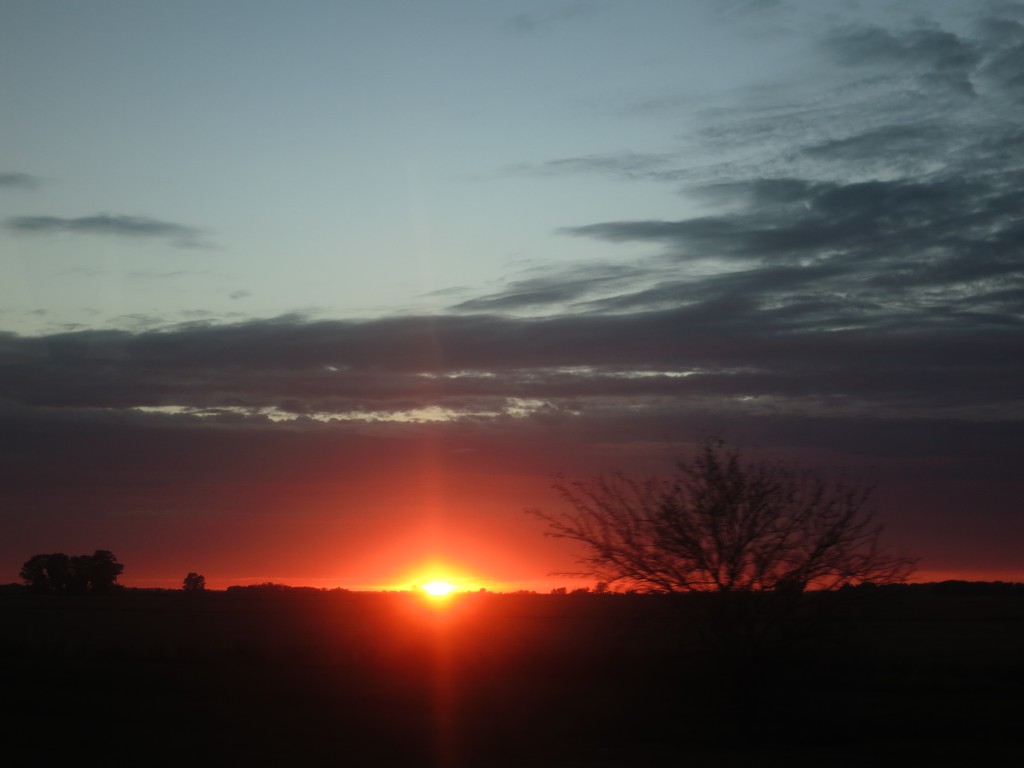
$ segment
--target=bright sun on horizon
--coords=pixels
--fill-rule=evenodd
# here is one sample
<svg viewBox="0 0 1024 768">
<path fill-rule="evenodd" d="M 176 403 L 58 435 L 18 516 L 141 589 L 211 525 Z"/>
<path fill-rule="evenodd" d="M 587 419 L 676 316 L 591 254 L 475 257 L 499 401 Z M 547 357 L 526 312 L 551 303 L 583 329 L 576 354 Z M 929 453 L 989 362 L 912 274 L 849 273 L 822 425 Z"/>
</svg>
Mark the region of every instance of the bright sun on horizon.
<svg viewBox="0 0 1024 768">
<path fill-rule="evenodd" d="M 422 587 L 423 591 L 428 595 L 432 597 L 444 597 L 449 595 L 454 591 L 455 587 L 448 582 L 441 580 L 437 580 L 426 583 Z"/>
</svg>

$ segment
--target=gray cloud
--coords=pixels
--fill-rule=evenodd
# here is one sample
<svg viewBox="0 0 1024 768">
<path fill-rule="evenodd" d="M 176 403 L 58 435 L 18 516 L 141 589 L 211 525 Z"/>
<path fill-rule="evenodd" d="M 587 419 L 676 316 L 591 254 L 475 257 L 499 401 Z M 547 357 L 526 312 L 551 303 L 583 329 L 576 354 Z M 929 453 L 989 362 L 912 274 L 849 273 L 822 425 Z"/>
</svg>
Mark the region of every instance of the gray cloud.
<svg viewBox="0 0 1024 768">
<path fill-rule="evenodd" d="M 802 150 L 804 155 L 814 159 L 845 163 L 878 165 L 887 164 L 891 172 L 894 165 L 903 173 L 907 174 L 924 169 L 924 164 L 933 159 L 938 148 L 945 146 L 955 147 L 957 134 L 948 126 L 923 122 L 886 125 L 841 138 L 831 139 L 811 145 Z"/>
<path fill-rule="evenodd" d="M 824 45 L 843 65 L 854 66 L 920 68 L 923 77 L 949 83 L 958 89 L 964 88 L 971 90 L 968 74 L 980 63 L 982 54 L 973 42 L 945 30 L 929 28 L 898 32 L 891 32 L 876 26 L 858 26 L 839 30 L 833 33 Z"/>
<path fill-rule="evenodd" d="M 32 189 L 38 185 L 39 181 L 36 177 L 25 173 L 17 172 L 0 172 L 0 188 Z"/>
<path fill-rule="evenodd" d="M 1004 7 L 994 9 L 998 15 L 978 18 L 975 37 L 967 37 L 933 27 L 906 31 L 888 31 L 876 26 L 850 27 L 836 32 L 826 41 L 826 49 L 837 61 L 846 66 L 890 71 L 892 78 L 914 77 L 925 90 L 946 89 L 970 96 L 979 95 L 978 85 L 992 86 L 1018 100 L 1024 92 L 1024 24 L 1011 17 L 1019 14 L 1019 8 Z"/>
<path fill-rule="evenodd" d="M 983 419 L 996 408 L 1007 418 L 1024 418 L 1024 324 L 991 308 L 953 307 L 911 313 L 854 297 L 793 290 L 787 302 L 768 307 L 752 293 L 725 288 L 681 295 L 688 302 L 671 310 L 582 315 L 529 320 L 485 316 L 401 318 L 361 322 L 305 322 L 292 318 L 224 326 L 193 325 L 159 333 L 81 332 L 35 338 L 5 337 L 0 343 L 0 399 L 33 407 L 126 409 L 138 406 L 175 405 L 202 408 L 278 408 L 289 402 L 296 413 L 397 410 L 434 405 L 454 409 L 500 410 L 510 398 L 540 399 L 567 409 L 626 397 L 634 408 L 667 396 L 702 399 L 740 396 L 771 399 L 776 412 L 824 412 L 825 405 L 882 416 L 955 412 L 962 418 Z M 793 286 L 782 269 L 777 283 Z"/>
<path fill-rule="evenodd" d="M 722 16 L 761 14 L 780 10 L 784 5 L 783 0 L 733 0 L 732 2 L 724 3 L 715 3 L 715 12 Z"/>
<path fill-rule="evenodd" d="M 1024 133 L 1020 129 L 1024 113 L 1016 96 L 1017 48 L 1024 43 L 1024 30 L 1015 20 L 982 18 L 972 34 L 955 34 L 936 27 L 896 30 L 862 26 L 833 31 L 821 49 L 839 69 L 825 92 L 796 91 L 793 98 L 705 112 L 701 138 L 712 152 L 745 152 L 750 160 L 673 167 L 681 156 L 594 155 L 544 163 L 549 172 L 600 172 L 626 178 L 691 180 L 684 192 L 715 211 L 709 215 L 668 220 L 614 220 L 564 227 L 561 233 L 613 242 L 651 243 L 652 255 L 611 292 L 588 280 L 590 267 L 553 270 L 539 291 L 525 291 L 518 285 L 472 302 L 473 308 L 635 313 L 733 306 L 738 337 L 761 328 L 794 333 L 875 332 L 898 328 L 934 332 L 941 328 L 1003 329 L 1016 334 L 1022 322 L 1020 292 L 1024 282 L 1024 218 Z"/>
<path fill-rule="evenodd" d="M 875 181 L 846 184 L 779 183 L 768 187 L 788 186 L 787 194 L 774 201 L 763 200 L 764 179 L 751 182 L 747 191 L 740 182 L 730 185 L 748 205 L 737 213 L 672 221 L 631 221 L 598 223 L 563 230 L 568 234 L 614 241 L 650 241 L 676 247 L 680 257 L 743 257 L 765 261 L 798 259 L 813 255 L 824 259 L 845 255 L 869 260 L 911 258 L 930 249 L 942 249 L 942 254 L 927 257 L 931 261 L 961 254 L 965 248 L 993 258 L 991 246 L 1004 238 L 1014 239 L 1019 217 L 1014 209 L 1023 196 L 1008 184 L 1017 173 L 986 182 L 972 182 L 961 176 L 930 179 L 922 182 Z"/>
<path fill-rule="evenodd" d="M 507 170 L 513 173 L 547 176 L 581 173 L 607 175 L 631 180 L 657 178 L 665 180 L 672 171 L 667 169 L 673 159 L 672 155 L 623 151 L 562 158 L 558 158 L 535 164 L 521 164 Z"/>
<path fill-rule="evenodd" d="M 1013 45 L 1007 46 L 991 57 L 984 68 L 983 73 L 993 78 L 1005 89 L 1011 92 L 1019 99 L 1024 93 L 1024 43 L 1016 40 Z"/>
<path fill-rule="evenodd" d="M 978 18 L 973 33 L 955 33 L 933 26 L 892 30 L 870 25 L 848 26 L 833 30 L 820 41 L 822 59 L 814 82 L 822 84 L 819 91 L 809 91 L 806 80 L 737 94 L 715 106 L 667 96 L 656 103 L 676 105 L 662 117 L 670 117 L 685 104 L 685 113 L 699 122 L 697 132 L 688 131 L 678 152 L 648 153 L 615 152 L 551 159 L 518 168 L 537 174 L 598 173 L 625 180 L 647 180 L 678 184 L 714 183 L 724 177 L 796 177 L 802 172 L 819 179 L 866 180 L 935 172 L 945 166 L 959 170 L 979 160 L 997 162 L 1019 146 L 1021 92 L 1024 76 L 1024 24 L 1004 15 Z M 986 144 L 993 154 L 986 158 Z"/>
<path fill-rule="evenodd" d="M 68 218 L 49 216 L 18 216 L 7 220 L 8 229 L 20 233 L 38 235 L 67 233 L 72 234 L 102 235 L 132 238 L 151 238 L 168 240 L 177 247 L 195 247 L 203 244 L 203 230 L 179 224 L 144 217 L 104 214 L 97 215 L 77 218 Z"/>
<path fill-rule="evenodd" d="M 551 25 L 584 17 L 591 15 L 597 11 L 599 6 L 591 2 L 576 1 L 549 8 L 542 12 L 530 12 L 518 13 L 508 19 L 507 24 L 508 28 L 520 33 L 532 33 Z"/>
<path fill-rule="evenodd" d="M 494 312 L 513 311 L 554 304 L 567 304 L 579 299 L 587 298 L 595 291 L 603 292 L 620 290 L 644 271 L 635 268 L 617 267 L 589 268 L 587 274 L 567 279 L 561 275 L 537 277 L 510 282 L 501 292 L 464 301 L 452 307 L 453 311 L 468 312 Z"/>
</svg>

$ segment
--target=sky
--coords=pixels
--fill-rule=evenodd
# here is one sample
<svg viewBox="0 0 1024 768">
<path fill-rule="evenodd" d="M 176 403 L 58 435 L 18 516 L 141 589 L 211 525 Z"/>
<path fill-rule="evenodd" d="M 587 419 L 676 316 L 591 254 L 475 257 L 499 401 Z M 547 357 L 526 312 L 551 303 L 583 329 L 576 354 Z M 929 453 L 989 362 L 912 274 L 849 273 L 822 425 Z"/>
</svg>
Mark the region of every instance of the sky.
<svg viewBox="0 0 1024 768">
<path fill-rule="evenodd" d="M 564 582 L 578 552 L 550 537 L 526 509 L 558 509 L 552 477 L 664 473 L 702 437 L 719 434 L 749 454 L 868 484 L 890 544 L 920 561 L 918 578 L 1024 579 L 1024 4 L 999 0 L 860 2 L 837 0 L 362 1 L 68 2 L 0 0 L 0 583 L 17 580 L 20 564 L 37 552 L 112 550 L 125 565 L 124 584 L 178 587 L 187 571 L 203 572 L 212 587 L 263 581 L 355 588 L 402 586 L 445 575 L 466 588 L 541 588 Z"/>
</svg>

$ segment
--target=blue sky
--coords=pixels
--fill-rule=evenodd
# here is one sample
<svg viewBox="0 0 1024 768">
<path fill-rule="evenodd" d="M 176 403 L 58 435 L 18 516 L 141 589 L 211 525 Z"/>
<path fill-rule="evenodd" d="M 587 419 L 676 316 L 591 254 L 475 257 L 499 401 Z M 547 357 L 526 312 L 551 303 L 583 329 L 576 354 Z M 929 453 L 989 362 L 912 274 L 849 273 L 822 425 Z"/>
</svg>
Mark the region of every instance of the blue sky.
<svg viewBox="0 0 1024 768">
<path fill-rule="evenodd" d="M 641 27 L 623 42 L 613 8 L 574 6 L 555 12 L 481 3 L 304 3 L 134 4 L 11 4 L 4 33 L 6 166 L 36 177 L 33 190 L 6 190 L 4 203 L 12 215 L 139 217 L 195 229 L 194 237 L 71 235 L 6 235 L 5 326 L 30 332 L 52 327 L 22 313 L 46 309 L 46 322 L 118 326 L 118 315 L 143 315 L 153 324 L 195 319 L 181 313 L 210 312 L 214 318 L 264 316 L 296 311 L 341 317 L 444 306 L 433 291 L 456 288 L 479 291 L 536 263 L 584 257 L 596 248 L 556 237 L 554 229 L 602 214 L 669 209 L 673 191 L 655 188 L 625 190 L 603 179 L 537 180 L 525 169 L 562 156 L 670 146 L 671 131 L 625 113 L 632 87 L 666 64 L 686 70 L 688 62 L 669 38 L 652 51 Z M 681 13 L 662 6 L 656 15 L 676 27 Z"/>
<path fill-rule="evenodd" d="M 567 264 L 583 262 L 616 268 L 652 253 L 650 247 L 567 238 L 561 229 L 603 220 L 673 218 L 707 209 L 687 194 L 686 176 L 701 184 L 730 174 L 728 163 L 760 164 L 785 148 L 777 138 L 742 147 L 714 135 L 734 110 L 773 109 L 773 100 L 820 99 L 836 65 L 824 61 L 818 36 L 852 12 L 844 4 L 714 3 L 469 3 L 356 2 L 6 3 L 2 42 L 3 168 L 29 176 L 32 185 L 7 185 L 2 194 L 6 217 L 110 218 L 104 231 L 4 231 L 1 327 L 27 334 L 75 327 L 161 327 L 188 320 L 236 320 L 298 312 L 319 317 L 348 317 L 440 309 Z M 674 171 L 660 181 L 643 171 Z M 135 219 L 155 226 L 128 231 Z M 883 8 L 861 16 L 893 17 Z"/>
<path fill-rule="evenodd" d="M 1024 378 L 1024 192 L 1024 5 L 1012 2 L 804 2 L 773 0 L 666 2 L 97 2 L 0 2 L 0 410 L 6 465 L 0 511 L 12 533 L 0 554 L 12 561 L 50 547 L 54 530 L 65 531 L 67 550 L 86 540 L 150 563 L 150 578 L 174 574 L 183 549 L 198 553 L 182 572 L 225 561 L 221 545 L 257 513 L 265 531 L 315 548 L 336 527 L 362 532 L 344 546 L 359 550 L 395 524 L 395 508 L 431 532 L 423 557 L 441 557 L 447 530 L 519 542 L 503 580 L 538 578 L 564 558 L 521 519 L 521 508 L 545 503 L 547 475 L 615 467 L 648 471 L 710 430 L 767 454 L 869 479 L 897 540 L 922 552 L 931 573 L 977 573 L 1020 566 L 1008 543 L 1024 534 L 1019 504 Z M 354 576 L 329 557 L 314 569 L 282 555 L 224 565 L 220 579 L 265 576 L 343 581 Z M 220 534 L 197 535 L 197 519 Z"/>
</svg>

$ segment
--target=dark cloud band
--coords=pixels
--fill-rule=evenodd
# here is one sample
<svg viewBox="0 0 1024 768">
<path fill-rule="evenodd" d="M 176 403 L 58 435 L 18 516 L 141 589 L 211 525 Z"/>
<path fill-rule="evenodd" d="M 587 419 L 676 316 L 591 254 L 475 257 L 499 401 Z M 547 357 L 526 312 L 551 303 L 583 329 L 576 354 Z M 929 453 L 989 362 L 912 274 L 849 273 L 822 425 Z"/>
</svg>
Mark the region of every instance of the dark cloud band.
<svg viewBox="0 0 1024 768">
<path fill-rule="evenodd" d="M 196 228 L 150 218 L 119 215 L 99 214 L 98 215 L 76 218 L 66 218 L 51 216 L 19 216 L 8 219 L 7 227 L 14 232 L 37 235 L 68 233 L 72 234 L 99 235 L 132 238 L 151 238 L 168 240 L 177 246 L 184 247 L 199 245 L 202 240 L 202 231 Z"/>
</svg>

